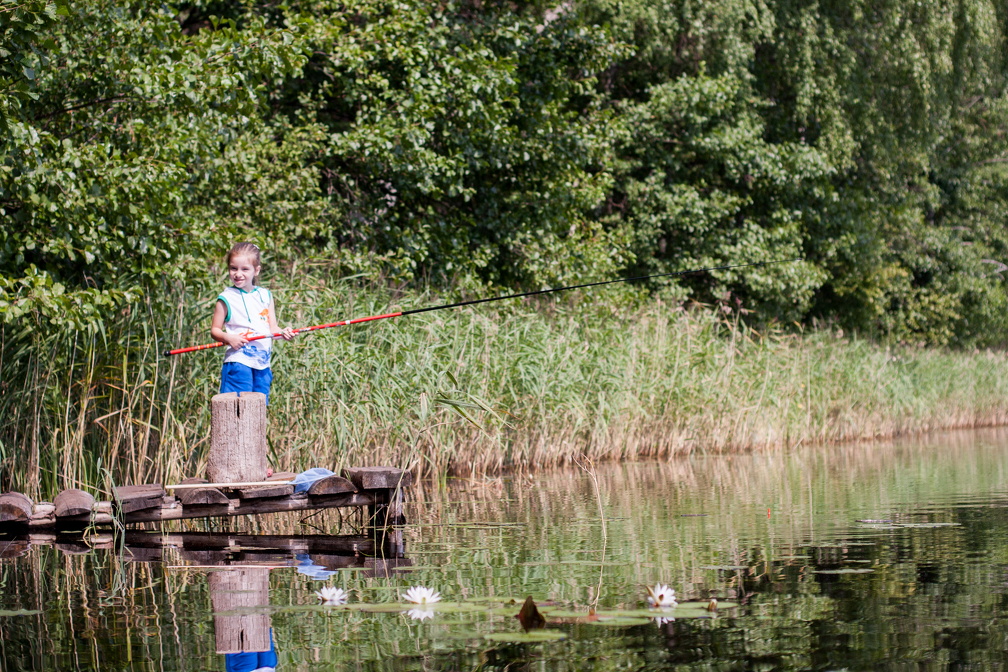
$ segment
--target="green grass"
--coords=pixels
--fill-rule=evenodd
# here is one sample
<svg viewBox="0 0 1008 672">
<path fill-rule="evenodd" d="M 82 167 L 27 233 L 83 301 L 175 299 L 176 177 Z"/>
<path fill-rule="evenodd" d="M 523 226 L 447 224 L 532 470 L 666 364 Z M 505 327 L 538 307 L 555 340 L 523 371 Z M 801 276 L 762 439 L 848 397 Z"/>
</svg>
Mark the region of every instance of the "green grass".
<svg viewBox="0 0 1008 672">
<path fill-rule="evenodd" d="M 588 293 L 567 293 L 552 301 L 510 301 L 332 329 L 276 345 L 270 415 L 270 462 L 279 469 L 384 464 L 413 468 L 420 476 L 471 475 L 566 465 L 582 454 L 595 461 L 683 455 L 695 451 L 719 452 L 890 436 L 930 429 L 1004 424 L 1008 416 L 1008 359 L 1001 353 L 882 347 L 825 330 L 802 334 L 747 329 L 732 316 L 702 308 L 690 310 L 611 289 Z M 63 488 L 83 484 L 107 494 L 111 485 L 130 482 L 168 482 L 203 473 L 209 438 L 209 402 L 219 384 L 220 351 L 199 352 L 166 359 L 157 354 L 170 347 L 207 342 L 209 317 L 216 288 L 174 294 L 162 305 L 133 305 L 91 332 L 48 333 L 23 325 L 5 325 L 0 333 L 0 487 L 49 498 Z M 281 323 L 301 326 L 441 302 L 440 297 L 407 294 L 304 274 L 275 283 Z"/>
</svg>

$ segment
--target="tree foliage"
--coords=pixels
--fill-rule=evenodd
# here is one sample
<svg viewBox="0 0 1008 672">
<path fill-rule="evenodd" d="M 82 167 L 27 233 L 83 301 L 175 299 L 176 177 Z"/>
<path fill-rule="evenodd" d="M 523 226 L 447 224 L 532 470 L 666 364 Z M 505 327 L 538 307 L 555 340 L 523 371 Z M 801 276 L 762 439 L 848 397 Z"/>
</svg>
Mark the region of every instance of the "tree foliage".
<svg viewBox="0 0 1008 672">
<path fill-rule="evenodd" d="M 679 296 L 714 302 L 730 295 L 758 320 L 826 320 L 895 340 L 986 345 L 1005 344 L 1008 184 L 1008 8 L 991 0 L 620 0 L 561 2 L 373 0 L 143 2 L 4 0 L 0 4 L 0 320 L 9 322 L 29 314 L 82 327 L 169 280 L 192 282 L 236 237 L 255 239 L 281 259 L 323 258 L 351 272 L 379 270 L 408 281 L 518 288 L 801 256 L 805 261 L 652 283 Z"/>
</svg>

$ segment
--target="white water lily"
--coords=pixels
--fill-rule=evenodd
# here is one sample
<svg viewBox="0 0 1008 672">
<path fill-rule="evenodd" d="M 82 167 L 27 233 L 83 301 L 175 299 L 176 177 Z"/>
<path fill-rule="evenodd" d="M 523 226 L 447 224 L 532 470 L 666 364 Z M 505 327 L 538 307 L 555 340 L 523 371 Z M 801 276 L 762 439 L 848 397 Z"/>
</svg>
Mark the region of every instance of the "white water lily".
<svg viewBox="0 0 1008 672">
<path fill-rule="evenodd" d="M 435 612 L 430 609 L 419 609 L 415 608 L 407 611 L 407 615 L 416 620 L 424 620 L 428 619 L 433 618 Z"/>
<path fill-rule="evenodd" d="M 412 586 L 401 596 L 404 601 L 422 605 L 434 603 L 440 601 L 441 597 L 439 593 L 423 586 Z"/>
<path fill-rule="evenodd" d="M 347 603 L 348 599 L 348 593 L 340 588 L 327 586 L 314 593 L 327 605 L 342 605 Z"/>
<path fill-rule="evenodd" d="M 645 586 L 648 593 L 647 601 L 650 607 L 655 608 L 663 608 L 674 607 L 678 604 L 675 597 L 675 591 L 665 584 L 657 583 L 653 588 Z"/>
</svg>

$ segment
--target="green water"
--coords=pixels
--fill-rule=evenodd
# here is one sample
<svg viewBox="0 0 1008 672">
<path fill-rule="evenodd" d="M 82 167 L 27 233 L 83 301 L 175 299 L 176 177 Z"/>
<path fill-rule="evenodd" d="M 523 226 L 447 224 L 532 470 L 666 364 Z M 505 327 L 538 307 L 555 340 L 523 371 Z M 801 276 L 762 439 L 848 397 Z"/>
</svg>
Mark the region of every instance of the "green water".
<svg viewBox="0 0 1008 672">
<path fill-rule="evenodd" d="M 205 568 L 191 554 L 150 562 L 105 549 L 77 555 L 72 546 L 32 545 L 23 554 L 7 540 L 1 542 L 0 580 L 0 670 L 225 670 L 225 656 L 218 652 L 224 631 L 242 626 L 256 638 L 272 634 L 279 670 L 910 670 L 1004 670 L 1008 638 L 1008 470 L 1004 464 L 1008 431 L 956 433 L 901 442 L 798 450 L 785 454 L 695 458 L 682 462 L 599 466 L 595 472 L 572 466 L 567 472 L 415 488 L 405 534 L 405 558 L 384 573 L 363 557 L 349 560 L 322 582 L 289 565 L 307 561 L 279 551 L 270 556 L 271 569 Z M 444 601 L 416 620 L 399 595 L 413 584 L 438 590 Z M 665 613 L 647 610 L 645 585 L 667 583 L 677 591 L 681 605 Z M 515 616 L 526 596 L 532 596 L 547 620 L 545 628 L 525 634 Z M 348 606 L 321 606 L 313 591 L 330 584 L 349 591 Z M 700 607 L 712 596 L 723 605 L 714 614 Z M 249 560 L 238 548 L 227 556 L 233 564 Z M 313 564 L 334 566 L 332 557 L 318 556 Z"/>
</svg>

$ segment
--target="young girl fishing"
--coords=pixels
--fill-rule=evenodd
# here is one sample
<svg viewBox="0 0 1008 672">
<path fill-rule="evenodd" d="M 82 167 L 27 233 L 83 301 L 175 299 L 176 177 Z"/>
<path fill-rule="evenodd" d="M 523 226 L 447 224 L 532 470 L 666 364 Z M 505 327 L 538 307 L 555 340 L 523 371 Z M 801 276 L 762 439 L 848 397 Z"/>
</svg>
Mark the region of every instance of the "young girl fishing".
<svg viewBox="0 0 1008 672">
<path fill-rule="evenodd" d="M 282 330 L 278 327 L 274 300 L 270 291 L 255 284 L 261 269 L 260 249 L 252 243 L 242 242 L 233 245 L 226 258 L 231 285 L 218 296 L 212 319 L 211 335 L 214 340 L 227 345 L 222 371 L 220 392 L 259 392 L 264 393 L 268 404 L 272 375 L 270 360 L 273 339 L 269 337 L 250 341 L 249 336 L 279 334 L 286 340 L 291 340 L 296 334 L 289 326 Z"/>
</svg>

